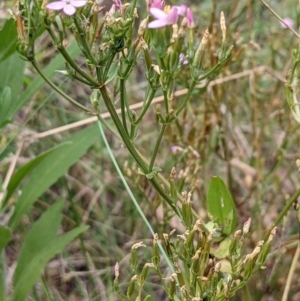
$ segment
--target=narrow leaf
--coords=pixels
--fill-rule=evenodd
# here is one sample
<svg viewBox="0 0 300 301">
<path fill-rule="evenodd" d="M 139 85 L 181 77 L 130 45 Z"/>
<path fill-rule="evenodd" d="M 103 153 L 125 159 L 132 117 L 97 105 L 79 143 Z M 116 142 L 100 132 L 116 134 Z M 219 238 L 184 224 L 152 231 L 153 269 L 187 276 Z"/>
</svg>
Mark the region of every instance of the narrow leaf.
<svg viewBox="0 0 300 301">
<path fill-rule="evenodd" d="M 93 126 L 85 129 L 78 133 L 72 135 L 68 141 L 72 141 L 72 144 L 68 144 L 55 150 L 50 154 L 38 165 L 26 184 L 16 204 L 14 212 L 9 222 L 9 226 L 14 229 L 21 218 L 35 201 L 39 197 L 66 172 L 70 166 L 77 162 L 79 158 L 83 155 L 94 142 L 97 136 L 97 126 Z"/>
<path fill-rule="evenodd" d="M 2 251 L 7 244 L 10 240 L 11 239 L 12 233 L 11 229 L 2 225 L 0 225 L 0 252 L 2 252 Z"/>
<path fill-rule="evenodd" d="M 6 20 L 6 21 L 0 33 L 0 42 L 1 40 L 0 47 L 0 62 L 4 61 L 7 58 L 15 52 L 16 52 L 17 34 L 17 32 L 15 24 L 15 20 L 13 18 Z"/>
<path fill-rule="evenodd" d="M 21 59 L 19 53 L 15 53 L 10 55 L 6 60 L 0 63 L 0 91 L 6 87 L 10 87 L 11 91 L 11 105 L 10 110 L 6 117 L 8 120 L 11 117 L 10 112 L 11 112 L 11 108 L 17 104 L 20 92 L 23 84 L 25 61 Z"/>
<path fill-rule="evenodd" d="M 64 200 L 58 201 L 44 213 L 38 221 L 34 223 L 34 225 L 27 236 L 23 244 L 18 260 L 17 266 L 14 275 L 14 285 L 16 286 L 24 273 L 28 264 L 37 257 L 41 250 L 48 246 L 54 240 L 57 235 L 58 230 L 61 222 L 61 213 L 63 206 Z"/>
<path fill-rule="evenodd" d="M 0 94 L 0 129 L 7 119 L 8 114 L 11 102 L 11 88 L 9 87 L 4 87 Z"/>
<path fill-rule="evenodd" d="M 14 294 L 11 301 L 23 301 L 26 297 L 29 291 L 39 277 L 42 270 L 50 259 L 58 253 L 69 243 L 77 236 L 88 229 L 88 226 L 81 226 L 74 229 L 63 236 L 56 239 L 46 248 L 41 251 L 26 267 L 26 269 L 23 274 L 18 283 L 14 289 Z"/>
<path fill-rule="evenodd" d="M 11 179 L 8 185 L 5 198 L 3 202 L 2 208 L 4 208 L 7 204 L 10 198 L 22 180 L 31 172 L 50 154 L 57 149 L 66 145 L 66 143 L 63 143 L 40 154 L 20 168 L 18 170 L 15 174 Z"/>
<path fill-rule="evenodd" d="M 58 201 L 42 215 L 42 216 L 34 225 L 26 238 L 22 248 L 20 254 L 15 272 L 13 281 L 14 289 L 14 294 L 11 301 L 23 301 L 26 297 L 29 291 L 39 277 L 42 270 L 50 259 L 61 250 L 79 234 L 88 229 L 88 226 L 78 227 L 60 237 L 56 237 L 57 232 L 61 221 L 61 211 L 63 207 L 63 201 Z"/>
</svg>

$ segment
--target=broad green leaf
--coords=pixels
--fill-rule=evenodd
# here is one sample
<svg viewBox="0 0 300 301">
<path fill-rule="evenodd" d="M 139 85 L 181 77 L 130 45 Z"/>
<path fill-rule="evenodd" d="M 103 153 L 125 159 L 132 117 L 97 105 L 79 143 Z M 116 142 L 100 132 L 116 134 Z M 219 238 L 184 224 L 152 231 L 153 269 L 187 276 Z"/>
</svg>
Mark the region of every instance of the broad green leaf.
<svg viewBox="0 0 300 301">
<path fill-rule="evenodd" d="M 0 300 L 5 300 L 6 294 L 6 270 L 5 253 L 3 249 L 0 253 Z"/>
<path fill-rule="evenodd" d="M 11 54 L 6 60 L 0 63 L 0 91 L 6 87 L 10 87 L 11 91 L 11 105 L 10 110 L 6 117 L 8 120 L 11 117 L 10 112 L 11 112 L 11 108 L 17 105 L 19 96 L 23 82 L 24 75 L 25 61 L 21 59 L 18 53 Z"/>
<path fill-rule="evenodd" d="M 230 193 L 222 179 L 216 176 L 213 176 L 209 184 L 206 196 L 207 209 L 213 220 L 218 224 L 224 227 L 222 232 L 227 235 L 231 234 L 236 227 L 237 219 L 237 215 L 235 205 Z"/>
<path fill-rule="evenodd" d="M 36 77 L 21 95 L 17 102 L 13 102 L 11 109 L 10 107 L 9 118 L 10 118 L 16 114 L 42 87 L 46 84 L 44 80 L 38 75 Z M 42 72 L 50 79 L 56 74 L 56 70 L 64 67 L 65 62 L 62 56 L 59 53 L 49 64 Z M 68 48 L 67 50 L 70 56 L 74 58 L 79 55 L 80 51 L 79 47 L 77 45 L 74 41 Z"/>
<path fill-rule="evenodd" d="M 57 236 L 58 231 L 61 221 L 61 212 L 63 208 L 64 202 L 63 200 L 59 200 L 46 211 L 37 222 L 34 223 L 34 225 L 27 236 L 22 246 L 18 260 L 16 269 L 14 275 L 14 285 L 16 286 L 26 269 L 26 267 L 30 262 L 36 258 L 43 248 L 48 247 Z"/>
<path fill-rule="evenodd" d="M 5 300 L 6 290 L 6 275 L 5 266 L 6 268 L 5 255 L 4 248 L 10 240 L 12 235 L 11 229 L 2 225 L 0 225 L 0 300 Z"/>
<path fill-rule="evenodd" d="M 63 201 L 58 201 L 42 215 L 40 219 L 33 226 L 25 240 L 25 241 L 21 250 L 13 280 L 14 290 L 12 301 L 23 301 L 32 287 L 39 277 L 42 270 L 50 259 L 59 252 L 78 235 L 88 229 L 88 226 L 84 226 L 78 227 L 60 237 L 56 236 L 61 220 L 61 212 L 63 205 Z"/>
<path fill-rule="evenodd" d="M 39 277 L 42 270 L 50 259 L 58 253 L 69 243 L 77 236 L 88 229 L 88 226 L 81 226 L 74 229 L 61 237 L 56 238 L 48 247 L 43 249 L 26 267 L 24 273 L 17 284 L 14 289 L 14 294 L 11 301 L 24 301 L 29 291 Z"/>
<path fill-rule="evenodd" d="M 0 225 L 0 254 L 4 248 L 10 240 L 12 235 L 12 233 L 11 229 L 2 225 Z"/>
<path fill-rule="evenodd" d="M 9 87 L 4 87 L 2 91 L 0 91 L 0 127 L 5 124 L 5 122 L 7 119 L 8 113 L 10 108 L 11 100 L 11 88 Z"/>
<path fill-rule="evenodd" d="M 4 208 L 7 204 L 10 198 L 20 183 L 25 177 L 27 175 L 39 165 L 47 156 L 57 149 L 61 147 L 63 147 L 69 142 L 66 142 L 48 150 L 40 154 L 36 157 L 24 165 L 20 168 L 18 170 L 11 179 L 8 185 L 5 198 L 3 201 L 2 208 Z"/>
<path fill-rule="evenodd" d="M 35 201 L 39 197 L 53 184 L 57 181 L 57 179 L 67 172 L 68 168 L 78 161 L 78 160 L 88 149 L 94 142 L 97 136 L 97 126 L 93 126 L 85 129 L 80 132 L 73 135 L 67 140 L 72 142 L 72 144 L 68 144 L 56 149 L 50 154 L 38 165 L 26 184 L 15 206 L 14 212 L 9 222 L 9 226 L 14 229 L 21 218 Z"/>
<path fill-rule="evenodd" d="M 17 34 L 16 26 L 15 24 L 15 20 L 11 18 L 11 19 L 6 20 L 6 21 L 3 27 L 0 32 L 0 42 L 1 40 L 0 47 L 0 62 L 4 61 L 7 58 L 15 52 L 16 52 Z"/>
</svg>

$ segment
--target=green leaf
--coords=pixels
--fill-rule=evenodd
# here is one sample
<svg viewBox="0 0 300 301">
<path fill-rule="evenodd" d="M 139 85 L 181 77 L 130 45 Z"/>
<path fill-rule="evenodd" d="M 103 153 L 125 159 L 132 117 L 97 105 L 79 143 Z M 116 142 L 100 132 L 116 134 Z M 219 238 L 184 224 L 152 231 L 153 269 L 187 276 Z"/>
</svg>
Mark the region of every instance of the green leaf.
<svg viewBox="0 0 300 301">
<path fill-rule="evenodd" d="M 15 20 L 12 18 L 8 20 L 7 19 L 1 31 L 0 32 L 0 39 L 1 43 L 0 44 L 0 62 L 4 61 L 7 58 L 15 52 L 16 52 L 17 34 L 16 26 L 15 24 Z"/>
<path fill-rule="evenodd" d="M 32 99 L 35 94 L 45 85 L 45 81 L 38 75 L 30 84 L 26 89 L 21 95 L 17 102 L 13 103 L 8 116 L 10 118 L 16 114 L 30 99 Z M 42 71 L 46 76 L 51 79 L 56 73 L 56 71 L 64 66 L 65 62 L 64 58 L 59 54 L 49 63 L 49 65 Z M 76 42 L 73 42 L 67 49 L 69 55 L 73 58 L 77 56 L 81 52 Z"/>
<path fill-rule="evenodd" d="M 0 254 L 4 248 L 10 240 L 12 235 L 12 233 L 11 229 L 2 225 L 0 225 Z"/>
<path fill-rule="evenodd" d="M 112 63 L 108 72 L 107 77 L 105 83 L 106 84 L 107 84 L 113 80 L 117 75 L 119 69 L 118 62 L 113 62 L 115 63 Z"/>
<path fill-rule="evenodd" d="M 0 161 L 1 161 L 10 153 L 15 151 L 16 147 L 13 145 L 7 145 L 0 153 Z"/>
<path fill-rule="evenodd" d="M 237 215 L 235 205 L 230 193 L 222 179 L 216 176 L 213 176 L 209 184 L 206 196 L 207 208 L 208 212 L 216 223 L 224 227 L 222 232 L 227 235 L 231 234 L 234 230 L 236 226 L 237 220 Z"/>
<path fill-rule="evenodd" d="M 88 226 L 84 226 L 78 227 L 60 237 L 56 236 L 61 220 L 61 212 L 63 205 L 63 201 L 58 201 L 42 215 L 38 222 L 35 223 L 26 238 L 21 250 L 13 280 L 14 290 L 12 301 L 23 301 L 26 297 L 29 291 L 39 277 L 42 270 L 50 259 L 59 252 L 70 242 L 77 236 L 88 229 Z"/>
<path fill-rule="evenodd" d="M 12 232 L 10 228 L 0 225 L 0 300 L 5 300 L 6 290 L 6 273 L 5 269 L 6 265 L 4 248 L 10 240 L 12 236 Z"/>
<path fill-rule="evenodd" d="M 18 260 L 16 269 L 14 275 L 14 286 L 16 286 L 26 269 L 26 265 L 27 265 L 40 253 L 42 249 L 46 247 L 56 238 L 61 221 L 61 212 L 63 208 L 64 203 L 63 199 L 55 202 L 55 204 L 46 211 L 38 221 L 34 223 L 34 225 L 27 236 L 23 244 Z"/>
<path fill-rule="evenodd" d="M 8 120 L 11 117 L 10 112 L 11 112 L 11 108 L 17 105 L 20 92 L 23 84 L 25 61 L 21 59 L 19 53 L 15 53 L 9 56 L 6 60 L 0 63 L 0 91 L 6 87 L 10 87 L 11 91 L 11 103 L 9 112 L 6 117 Z"/>
<path fill-rule="evenodd" d="M 20 183 L 25 177 L 27 175 L 35 169 L 46 157 L 54 151 L 61 147 L 63 147 L 67 144 L 73 143 L 71 142 L 66 142 L 48 150 L 40 154 L 36 157 L 24 165 L 20 168 L 18 170 L 11 179 L 8 185 L 5 198 L 3 201 L 2 208 L 4 208 L 7 204 L 10 198 Z"/>
<path fill-rule="evenodd" d="M 11 88 L 9 87 L 4 87 L 0 94 L 0 127 L 5 124 L 5 122 L 7 119 L 8 113 L 10 108 L 11 100 Z"/>
<path fill-rule="evenodd" d="M 14 212 L 9 222 L 9 226 L 14 229 L 21 218 L 23 214 L 25 214 L 32 204 L 53 184 L 57 181 L 57 179 L 67 172 L 68 168 L 78 161 L 78 160 L 88 149 L 94 142 L 97 136 L 97 126 L 93 126 L 85 129 L 80 132 L 73 135 L 67 140 L 72 142 L 72 144 L 68 144 L 56 149 L 50 154 L 38 165 L 26 184 L 16 204 Z"/>
</svg>

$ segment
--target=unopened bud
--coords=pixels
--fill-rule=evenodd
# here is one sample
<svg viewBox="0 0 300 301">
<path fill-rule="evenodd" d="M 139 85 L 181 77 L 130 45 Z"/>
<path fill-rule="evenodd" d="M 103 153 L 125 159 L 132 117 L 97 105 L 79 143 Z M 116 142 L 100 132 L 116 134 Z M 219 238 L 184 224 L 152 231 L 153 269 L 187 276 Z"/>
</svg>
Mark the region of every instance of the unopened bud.
<svg viewBox="0 0 300 301">
<path fill-rule="evenodd" d="M 132 296 L 134 292 L 135 284 L 139 277 L 137 276 L 139 275 L 134 275 L 131 279 L 129 286 L 127 290 L 127 297 L 130 298 L 132 297 L 130 296 Z"/>
<path fill-rule="evenodd" d="M 223 11 L 221 13 L 220 19 L 220 23 L 222 34 L 222 42 L 225 42 L 226 38 L 226 26 L 225 17 Z"/>
<path fill-rule="evenodd" d="M 277 228 L 278 227 L 274 227 L 271 231 L 270 236 L 269 234 L 268 242 L 271 242 L 272 241 L 274 236 L 275 236 Z"/>
<path fill-rule="evenodd" d="M 196 73 L 200 71 L 202 67 L 202 61 L 204 53 L 205 50 L 207 45 L 209 36 L 209 32 L 207 28 L 204 33 L 203 37 L 199 46 L 196 52 L 195 57 L 193 62 L 193 66 L 196 70 Z"/>
<path fill-rule="evenodd" d="M 119 264 L 117 261 L 114 268 L 115 274 L 115 279 L 118 279 L 119 277 Z"/>
<path fill-rule="evenodd" d="M 147 29 L 148 19 L 147 17 L 145 20 L 144 18 L 144 20 L 140 22 L 140 25 L 138 31 L 138 35 L 139 39 L 141 36 L 142 38 L 144 34 L 146 29 Z"/>
<path fill-rule="evenodd" d="M 243 233 L 244 235 L 248 233 L 251 225 L 251 218 L 249 218 L 244 224 L 243 229 Z"/>
</svg>

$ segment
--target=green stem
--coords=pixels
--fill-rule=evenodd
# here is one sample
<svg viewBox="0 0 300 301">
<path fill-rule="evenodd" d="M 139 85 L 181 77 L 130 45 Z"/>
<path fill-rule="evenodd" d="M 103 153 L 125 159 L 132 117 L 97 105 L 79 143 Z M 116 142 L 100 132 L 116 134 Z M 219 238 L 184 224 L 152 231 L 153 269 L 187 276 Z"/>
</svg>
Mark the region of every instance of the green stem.
<svg viewBox="0 0 300 301">
<path fill-rule="evenodd" d="M 178 116 L 184 108 L 186 105 L 195 87 L 197 83 L 197 81 L 193 80 L 193 81 L 186 95 L 185 96 L 184 100 L 182 102 L 176 111 L 176 114 L 174 115 Z"/>
<path fill-rule="evenodd" d="M 153 236 L 155 235 L 154 231 L 152 227 L 146 217 L 144 213 L 140 207 L 138 203 L 126 181 L 120 168 L 112 152 L 108 142 L 106 138 L 100 121 L 98 119 L 98 124 L 101 136 L 103 140 L 108 151 L 110 157 L 127 191 L 137 210 L 148 228 L 152 235 Z M 168 256 L 162 246 L 160 242 L 158 242 L 158 246 L 169 267 L 173 274 L 175 272 L 173 267 Z"/>
<path fill-rule="evenodd" d="M 125 130 L 127 133 L 128 135 L 128 130 L 126 120 L 126 103 L 127 105 L 127 113 L 129 117 L 130 115 L 130 111 L 128 111 L 128 105 L 126 96 L 125 79 L 121 78 L 120 81 L 120 98 L 121 110 L 121 114 L 123 126 Z"/>
<path fill-rule="evenodd" d="M 79 103 L 70 97 L 55 85 L 42 71 L 39 67 L 34 58 L 31 62 L 36 71 L 40 74 L 40 75 L 51 87 L 51 88 L 63 97 L 72 104 L 82 110 L 88 113 L 93 113 L 89 109 Z"/>
<path fill-rule="evenodd" d="M 155 89 L 151 87 L 151 93 L 150 91 L 144 105 L 143 106 L 142 110 L 139 116 L 135 122 L 133 123 L 138 124 L 139 124 L 144 116 L 148 110 L 156 93 L 157 89 Z"/>
<path fill-rule="evenodd" d="M 117 113 L 112 103 L 107 91 L 106 86 L 103 86 L 99 88 L 107 108 L 116 127 L 120 135 L 122 140 L 126 146 L 128 150 L 132 156 L 138 164 L 144 174 L 150 173 L 149 168 L 145 162 L 138 153 L 122 125 Z M 153 186 L 160 195 L 165 200 L 178 216 L 180 216 L 180 213 L 178 209 L 174 204 L 173 201 L 164 190 L 158 180 L 158 176 L 154 176 L 153 178 L 149 180 Z"/>
<path fill-rule="evenodd" d="M 284 217 L 297 199 L 300 195 L 300 189 L 298 189 L 294 194 L 288 201 L 277 217 L 271 228 L 268 230 L 264 238 L 264 241 L 267 241 L 271 232 L 272 231 L 274 227 L 278 226 L 281 221 L 282 221 Z"/>
<path fill-rule="evenodd" d="M 152 171 L 159 148 L 164 132 L 166 128 L 167 124 L 162 124 L 159 132 L 158 137 L 156 141 L 155 147 L 153 151 L 153 153 L 150 162 L 149 166 L 149 170 Z"/>
<path fill-rule="evenodd" d="M 99 86 L 98 82 L 96 81 L 89 75 L 80 69 L 79 67 L 69 55 L 62 43 L 62 41 L 59 41 L 51 28 L 47 19 L 45 17 L 44 21 L 46 26 L 45 26 L 51 37 L 54 43 L 59 51 L 72 68 L 85 79 L 89 82 L 89 85 L 97 87 Z"/>
<path fill-rule="evenodd" d="M 77 17 L 73 16 L 74 23 L 79 34 L 80 40 L 83 48 L 85 52 L 85 56 L 89 59 L 92 64 L 96 65 L 96 62 L 90 50 L 90 48 L 87 42 L 85 37 L 85 33 L 82 30 L 82 29 L 78 23 L 78 21 Z"/>
</svg>

